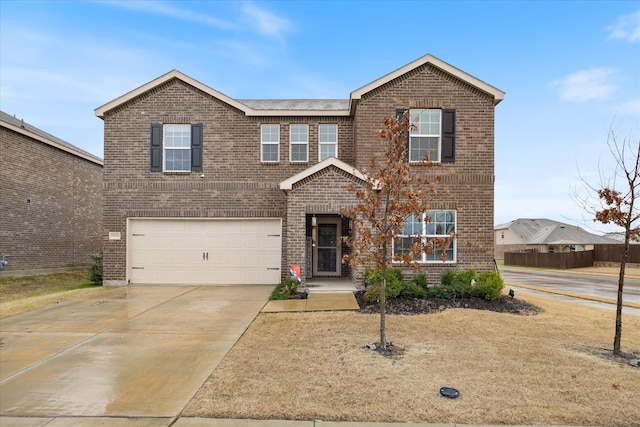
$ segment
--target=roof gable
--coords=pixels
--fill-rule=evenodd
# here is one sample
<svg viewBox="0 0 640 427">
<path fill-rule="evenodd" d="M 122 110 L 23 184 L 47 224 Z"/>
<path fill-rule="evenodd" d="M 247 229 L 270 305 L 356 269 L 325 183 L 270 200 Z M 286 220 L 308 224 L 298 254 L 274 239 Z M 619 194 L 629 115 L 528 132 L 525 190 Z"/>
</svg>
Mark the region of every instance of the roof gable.
<svg viewBox="0 0 640 427">
<path fill-rule="evenodd" d="M 494 97 L 494 105 L 496 105 L 504 99 L 504 92 L 447 63 L 429 54 L 420 58 L 358 89 L 350 93 L 350 101 L 353 106 L 353 101 L 358 100 L 365 94 L 415 69 L 426 64 L 430 64 L 450 74 L 472 86 Z"/>
<path fill-rule="evenodd" d="M 312 175 L 332 166 L 343 171 L 364 182 L 367 182 L 367 176 L 352 166 L 334 157 L 330 157 L 316 164 L 285 180 L 279 183 L 279 188 L 285 192 L 291 190 L 295 184 L 307 178 Z"/>
</svg>

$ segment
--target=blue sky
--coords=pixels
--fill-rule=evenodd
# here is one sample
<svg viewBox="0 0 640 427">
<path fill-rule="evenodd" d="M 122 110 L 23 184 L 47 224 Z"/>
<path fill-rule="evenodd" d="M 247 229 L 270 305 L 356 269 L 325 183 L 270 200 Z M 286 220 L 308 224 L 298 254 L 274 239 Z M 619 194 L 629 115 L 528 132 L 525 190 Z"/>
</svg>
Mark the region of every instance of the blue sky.
<svg viewBox="0 0 640 427">
<path fill-rule="evenodd" d="M 600 170 L 606 175 L 612 166 L 606 142 L 609 129 L 614 126 L 619 137 L 640 137 L 640 4 L 636 1 L 394 1 L 175 1 L 26 1 L 0 0 L 0 109 L 102 158 L 103 122 L 94 115 L 94 109 L 174 68 L 233 98 L 347 98 L 352 91 L 428 53 L 506 92 L 505 100 L 496 107 L 496 179 L 495 224 L 519 218 L 548 218 L 582 226 L 592 231 L 604 230 L 570 197 L 580 186 L 579 171 L 588 181 L 597 183 Z"/>
</svg>

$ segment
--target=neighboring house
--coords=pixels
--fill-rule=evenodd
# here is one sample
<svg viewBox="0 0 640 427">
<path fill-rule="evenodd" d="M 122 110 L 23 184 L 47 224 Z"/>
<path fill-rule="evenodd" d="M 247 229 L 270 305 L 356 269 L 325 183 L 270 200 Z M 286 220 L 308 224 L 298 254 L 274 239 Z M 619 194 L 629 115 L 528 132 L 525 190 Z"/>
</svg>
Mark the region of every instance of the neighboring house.
<svg viewBox="0 0 640 427">
<path fill-rule="evenodd" d="M 429 54 L 350 93 L 349 99 L 235 100 L 192 78 L 174 70 L 96 109 L 96 115 L 104 121 L 104 278 L 107 285 L 137 283 L 222 284 L 275 284 L 288 275 L 290 266 L 299 264 L 303 281 L 320 277 L 351 277 L 358 281 L 362 274 L 341 263 L 341 258 L 348 250 L 339 237 L 352 234 L 351 222 L 339 213 L 357 201 L 347 187 L 363 185 L 364 176 L 359 169 L 368 167 L 372 155 L 381 156 L 379 138 L 374 131 L 383 127 L 383 118 L 408 109 L 418 126 L 409 137 L 410 158 L 417 173 L 442 176 L 440 192 L 434 196 L 431 215 L 434 226 L 426 228 L 419 222 L 412 233 L 434 235 L 457 234 L 444 263 L 437 255 L 424 254 L 421 260 L 433 281 L 445 269 L 464 268 L 493 269 L 494 137 L 494 107 L 505 97 L 503 92 Z M 428 169 L 421 160 L 427 153 L 435 165 Z"/>
<path fill-rule="evenodd" d="M 612 244 L 619 243 L 609 238 L 590 233 L 579 227 L 547 219 L 518 219 L 508 223 L 495 226 L 496 259 L 504 259 L 504 252 L 519 252 L 560 253 L 593 250 L 595 244 Z"/>
<path fill-rule="evenodd" d="M 102 238 L 102 160 L 97 157 L 5 113 L 0 111 L 0 255 L 10 254 L 7 267 L 0 275 L 84 266 L 91 264 L 91 255 L 100 250 Z"/>
</svg>

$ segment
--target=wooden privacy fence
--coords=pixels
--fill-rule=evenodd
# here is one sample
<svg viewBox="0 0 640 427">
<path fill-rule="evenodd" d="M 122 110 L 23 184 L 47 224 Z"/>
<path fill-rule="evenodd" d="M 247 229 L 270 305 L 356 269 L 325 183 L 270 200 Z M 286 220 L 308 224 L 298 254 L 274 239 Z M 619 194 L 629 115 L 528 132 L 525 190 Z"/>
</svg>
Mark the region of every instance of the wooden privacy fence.
<svg viewBox="0 0 640 427">
<path fill-rule="evenodd" d="M 504 265 L 515 265 L 535 267 L 544 267 L 560 269 L 566 269 L 586 267 L 591 267 L 594 263 L 594 250 L 586 251 L 562 253 L 546 253 L 524 252 L 506 252 L 504 255 Z"/>
<path fill-rule="evenodd" d="M 594 250 L 563 253 L 514 252 L 505 252 L 504 257 L 504 265 L 515 265 L 535 267 L 544 267 L 562 269 L 589 267 L 593 266 L 595 262 L 602 262 L 619 263 L 622 257 L 623 245 L 613 244 L 600 244 L 594 246 Z M 632 264 L 640 264 L 640 245 L 631 245 L 629 249 L 627 263 Z"/>
<path fill-rule="evenodd" d="M 595 257 L 594 261 L 619 263 L 621 259 L 624 245 L 617 245 L 599 244 L 601 245 L 594 245 Z M 640 244 L 632 244 L 629 248 L 627 263 L 640 263 Z"/>
</svg>

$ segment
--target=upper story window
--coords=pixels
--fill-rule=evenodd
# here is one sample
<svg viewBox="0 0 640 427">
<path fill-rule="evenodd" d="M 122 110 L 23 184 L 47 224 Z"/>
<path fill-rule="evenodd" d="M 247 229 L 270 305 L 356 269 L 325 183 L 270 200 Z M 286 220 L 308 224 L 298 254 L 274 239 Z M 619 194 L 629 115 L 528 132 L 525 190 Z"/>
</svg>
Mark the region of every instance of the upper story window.
<svg viewBox="0 0 640 427">
<path fill-rule="evenodd" d="M 150 153 L 150 170 L 153 172 L 181 172 L 202 171 L 203 137 L 203 124 L 151 124 Z"/>
<path fill-rule="evenodd" d="M 455 110 L 427 109 L 410 109 L 410 121 L 415 127 L 409 131 L 409 162 L 415 162 L 427 161 L 434 162 L 453 162 L 455 159 Z"/>
<path fill-rule="evenodd" d="M 164 166 L 162 170 L 172 172 L 183 172 L 191 170 L 191 126 L 188 124 L 165 124 L 163 128 L 164 154 Z"/>
<path fill-rule="evenodd" d="M 431 244 L 431 250 L 423 252 L 420 257 L 413 261 L 428 263 L 437 262 L 442 262 L 442 252 L 446 254 L 445 262 L 456 262 L 456 242 L 455 237 L 446 249 L 436 247 L 436 242 L 429 239 L 442 238 L 448 238 L 451 234 L 456 232 L 456 210 L 429 210 L 419 218 L 413 215 L 409 216 L 406 221 L 403 233 L 393 240 L 393 255 L 401 255 L 409 253 L 411 245 L 418 240 L 422 240 Z M 425 221 L 426 217 L 429 217 L 429 221 Z"/>
<path fill-rule="evenodd" d="M 338 143 L 337 132 L 338 134 L 337 124 L 319 124 L 319 161 L 323 161 L 325 159 L 329 157 L 338 157 L 338 148 L 337 150 Z"/>
<path fill-rule="evenodd" d="M 292 124 L 290 127 L 290 162 L 308 162 L 308 124 Z"/>
<path fill-rule="evenodd" d="M 440 161 L 441 112 L 439 109 L 410 109 L 410 121 L 414 126 L 409 135 L 409 160 L 412 162 L 417 162 L 425 160 L 436 162 Z"/>
<path fill-rule="evenodd" d="M 279 162 L 279 150 L 280 128 L 279 124 L 261 124 L 261 162 Z"/>
</svg>

